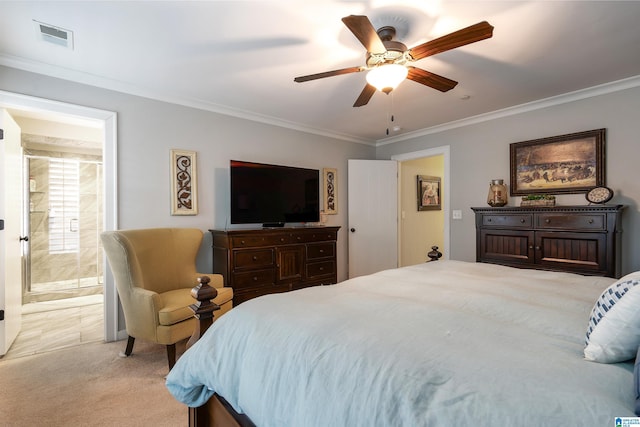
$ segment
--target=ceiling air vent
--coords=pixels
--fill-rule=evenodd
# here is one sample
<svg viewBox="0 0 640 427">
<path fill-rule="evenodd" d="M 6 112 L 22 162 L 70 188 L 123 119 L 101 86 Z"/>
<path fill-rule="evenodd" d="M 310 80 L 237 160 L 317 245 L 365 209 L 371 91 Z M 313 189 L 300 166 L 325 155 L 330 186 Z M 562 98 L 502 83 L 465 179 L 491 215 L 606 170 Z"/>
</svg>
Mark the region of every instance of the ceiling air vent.
<svg viewBox="0 0 640 427">
<path fill-rule="evenodd" d="M 73 32 L 56 26 L 39 22 L 34 20 L 38 37 L 40 40 L 73 50 Z"/>
</svg>

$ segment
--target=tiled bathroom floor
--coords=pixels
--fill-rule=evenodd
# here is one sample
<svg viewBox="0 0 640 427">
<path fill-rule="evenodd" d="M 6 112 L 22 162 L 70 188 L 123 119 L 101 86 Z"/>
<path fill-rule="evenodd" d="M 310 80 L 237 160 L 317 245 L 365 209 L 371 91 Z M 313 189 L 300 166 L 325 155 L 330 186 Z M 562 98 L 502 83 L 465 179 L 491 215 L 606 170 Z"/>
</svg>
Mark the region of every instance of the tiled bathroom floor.
<svg viewBox="0 0 640 427">
<path fill-rule="evenodd" d="M 7 353 L 1 360 L 16 358 L 103 340 L 104 336 L 103 305 L 103 295 L 93 295 L 88 296 L 43 302 L 31 303 L 23 305 L 22 324 L 22 329 L 12 346 Z"/>
</svg>

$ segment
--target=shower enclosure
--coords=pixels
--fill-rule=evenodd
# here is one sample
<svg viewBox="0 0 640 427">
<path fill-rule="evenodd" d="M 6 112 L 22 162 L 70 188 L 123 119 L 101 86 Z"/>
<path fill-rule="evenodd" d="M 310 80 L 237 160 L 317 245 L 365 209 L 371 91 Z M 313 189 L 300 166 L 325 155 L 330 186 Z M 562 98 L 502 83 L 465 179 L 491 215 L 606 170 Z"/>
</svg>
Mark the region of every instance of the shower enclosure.
<svg viewBox="0 0 640 427">
<path fill-rule="evenodd" d="M 25 169 L 28 173 L 27 193 L 25 211 L 28 242 L 24 270 L 24 303 L 44 301 L 103 293 L 103 265 L 99 235 L 103 228 L 102 213 L 102 161 L 94 156 L 72 156 L 62 153 L 51 153 L 47 155 L 25 155 Z"/>
</svg>

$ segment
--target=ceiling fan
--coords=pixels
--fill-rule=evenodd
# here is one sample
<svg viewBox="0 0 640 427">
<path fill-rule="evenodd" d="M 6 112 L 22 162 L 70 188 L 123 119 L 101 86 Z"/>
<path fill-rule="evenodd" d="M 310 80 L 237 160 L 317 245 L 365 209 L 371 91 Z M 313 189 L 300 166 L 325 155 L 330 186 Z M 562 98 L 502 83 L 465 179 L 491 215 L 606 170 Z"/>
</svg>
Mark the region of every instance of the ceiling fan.
<svg viewBox="0 0 640 427">
<path fill-rule="evenodd" d="M 367 50 L 366 59 L 366 65 L 352 67 L 293 78 L 295 82 L 304 82 L 334 76 L 358 72 L 367 71 L 367 84 L 355 102 L 353 106 L 358 107 L 366 105 L 377 89 L 388 94 L 405 78 L 444 92 L 452 89 L 456 86 L 457 82 L 409 64 L 424 58 L 485 39 L 492 37 L 493 33 L 493 26 L 484 21 L 414 47 L 409 49 L 401 42 L 394 40 L 396 29 L 391 26 L 384 26 L 376 31 L 367 16 L 352 15 L 342 18 L 343 22 Z M 385 77 L 386 73 L 393 77 Z"/>
</svg>

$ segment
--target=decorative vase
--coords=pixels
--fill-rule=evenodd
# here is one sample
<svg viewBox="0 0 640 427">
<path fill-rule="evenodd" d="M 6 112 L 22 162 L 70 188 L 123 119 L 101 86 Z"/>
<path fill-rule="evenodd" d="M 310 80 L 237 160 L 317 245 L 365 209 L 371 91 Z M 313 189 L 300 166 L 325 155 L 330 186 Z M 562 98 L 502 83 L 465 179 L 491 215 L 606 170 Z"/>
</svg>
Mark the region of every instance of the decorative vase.
<svg viewBox="0 0 640 427">
<path fill-rule="evenodd" d="M 490 181 L 487 202 L 490 206 L 495 207 L 500 207 L 505 206 L 508 202 L 507 188 L 505 184 L 503 179 L 495 179 Z"/>
</svg>

